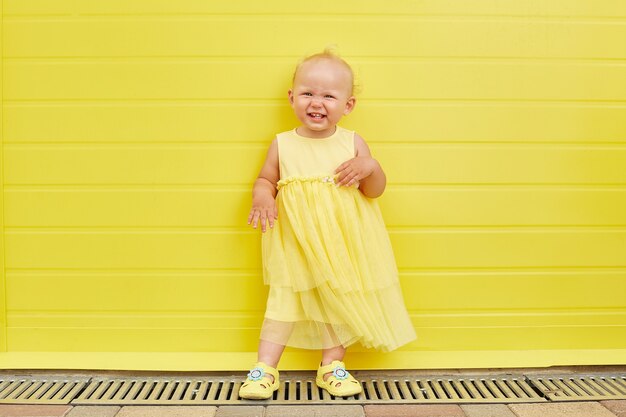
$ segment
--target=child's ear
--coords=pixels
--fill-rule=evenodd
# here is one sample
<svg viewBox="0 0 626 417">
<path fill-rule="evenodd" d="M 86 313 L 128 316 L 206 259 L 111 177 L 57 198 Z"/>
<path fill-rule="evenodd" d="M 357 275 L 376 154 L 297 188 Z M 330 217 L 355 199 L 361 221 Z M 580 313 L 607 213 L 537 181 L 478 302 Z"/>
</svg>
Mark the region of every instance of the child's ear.
<svg viewBox="0 0 626 417">
<path fill-rule="evenodd" d="M 352 96 L 347 100 L 346 105 L 344 111 L 344 115 L 349 115 L 347 114 L 351 113 L 355 106 L 356 102 L 356 98 L 353 96 Z"/>
<path fill-rule="evenodd" d="M 289 89 L 291 90 L 288 90 L 288 96 L 290 104 L 293 108 L 294 103 L 293 90 Z"/>
</svg>

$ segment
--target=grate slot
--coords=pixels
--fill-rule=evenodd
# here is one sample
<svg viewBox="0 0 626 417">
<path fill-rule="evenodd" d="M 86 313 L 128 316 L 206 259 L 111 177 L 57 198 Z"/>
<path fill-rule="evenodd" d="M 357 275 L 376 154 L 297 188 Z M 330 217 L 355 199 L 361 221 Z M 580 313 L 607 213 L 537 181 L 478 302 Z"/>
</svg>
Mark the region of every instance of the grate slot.
<svg viewBox="0 0 626 417">
<path fill-rule="evenodd" d="M 625 384 L 621 381 L 613 379 L 607 379 L 606 381 L 607 385 L 608 385 L 615 389 L 616 393 L 620 395 L 626 395 L 626 384 Z"/>
<path fill-rule="evenodd" d="M 364 389 L 367 389 L 368 396 L 366 397 L 370 400 L 378 400 L 380 399 L 374 385 L 372 380 L 366 380 L 362 385 Z"/>
<path fill-rule="evenodd" d="M 75 382 L 74 386 L 62 399 L 65 404 L 68 404 L 82 392 L 86 385 L 86 382 Z"/>
<path fill-rule="evenodd" d="M 118 399 L 120 400 L 124 400 L 128 398 L 131 391 L 135 385 L 135 381 L 134 380 L 130 380 L 128 381 L 124 381 L 122 385 L 112 398 Z M 111 391 L 108 386 L 106 392 L 110 392 Z M 110 385 L 110 387 L 114 385 L 114 380 L 112 385 Z"/>
<path fill-rule="evenodd" d="M 518 381 L 514 380 L 510 380 L 512 381 L 507 381 L 508 386 L 512 392 L 512 397 L 515 398 L 522 398 L 526 396 L 526 394 L 522 388 L 518 385 Z"/>
<path fill-rule="evenodd" d="M 8 394 L 6 397 L 7 400 L 15 400 L 19 395 L 21 391 L 20 392 L 21 387 L 23 391 L 25 383 L 24 381 L 16 381 L 11 385 L 13 386 L 9 387 Z"/>
<path fill-rule="evenodd" d="M 177 380 L 176 384 L 176 388 L 170 399 L 177 400 L 183 399 L 182 398 L 182 397 L 187 387 L 187 384 L 183 382 L 178 382 Z M 224 395 L 227 399 L 228 398 L 230 394 L 229 390 L 225 389 L 224 390 Z"/>
<path fill-rule="evenodd" d="M 511 389 L 507 385 L 505 380 L 494 380 L 493 382 L 496 387 L 497 387 L 504 397 L 505 398 L 512 398 L 516 397 Z"/>
<path fill-rule="evenodd" d="M 101 399 L 110 386 L 115 382 L 113 381 L 102 381 L 100 386 L 98 388 L 94 394 L 95 399 Z"/>
<path fill-rule="evenodd" d="M 212 383 L 211 381 L 209 392 L 207 393 L 207 397 L 205 398 L 207 401 L 211 401 L 215 399 L 216 397 L 216 393 L 218 392 L 218 388 L 219 384 L 215 381 L 213 381 Z"/>
<path fill-rule="evenodd" d="M 60 382 L 54 381 L 50 389 L 46 394 L 47 394 L 46 399 L 51 400 L 55 398 L 66 384 L 65 382 Z"/>
<path fill-rule="evenodd" d="M 551 382 L 554 387 L 554 393 L 555 397 L 562 396 L 574 397 L 579 396 L 585 396 L 584 392 L 577 388 L 576 384 L 571 383 L 567 380 L 558 380 L 558 379 Z"/>
<path fill-rule="evenodd" d="M 619 399 L 626 399 L 626 390 L 619 390 L 614 388 L 623 384 L 626 379 L 626 375 L 617 375 L 600 374 L 596 375 L 553 375 L 547 378 L 539 376 L 528 376 L 529 383 L 536 388 L 548 399 L 554 401 L 583 401 L 596 400 Z"/>
<path fill-rule="evenodd" d="M 402 398 L 402 396 L 398 389 L 397 382 L 398 381 L 385 381 L 385 385 L 388 393 L 389 393 L 390 398 L 397 400 Z"/>
<path fill-rule="evenodd" d="M 495 399 L 500 397 L 498 388 L 495 385 L 492 381 L 493 380 L 482 380 L 481 382 L 483 383 L 489 393 L 490 398 Z"/>
<path fill-rule="evenodd" d="M 68 404 L 86 385 L 87 379 L 79 379 L 57 378 L 51 376 L 42 378 L 22 377 L 8 377 L 4 376 L 0 384 L 0 403 L 9 404 L 25 404 L 34 403 L 57 404 Z"/>
<path fill-rule="evenodd" d="M 461 382 L 465 389 L 469 394 L 471 399 L 476 399 L 481 398 L 481 396 L 474 384 L 470 381 L 462 380 Z"/>
<path fill-rule="evenodd" d="M 10 381 L 9 385 L 6 387 L 2 394 L 2 399 L 11 399 L 11 394 L 18 388 L 21 383 L 22 382 Z"/>
<path fill-rule="evenodd" d="M 588 385 L 598 393 L 598 395 L 609 396 L 615 395 L 615 393 L 610 391 L 607 387 L 603 386 L 603 381 L 601 378 L 598 382 L 592 377 L 590 377 L 587 381 Z"/>
<path fill-rule="evenodd" d="M 4 398 L 4 392 L 7 387 L 11 385 L 11 382 L 9 381 L 1 381 L 0 384 L 0 398 Z"/>
<path fill-rule="evenodd" d="M 457 396 L 461 399 L 471 399 L 472 397 L 463 384 L 463 381 L 459 381 L 451 380 L 449 382 Z"/>
<path fill-rule="evenodd" d="M 186 402 L 192 402 L 195 398 L 197 394 L 198 390 L 198 386 L 201 384 L 198 382 L 194 382 L 193 385 L 190 384 L 188 389 L 183 399 Z"/>
<path fill-rule="evenodd" d="M 461 398 L 456 390 L 452 385 L 450 381 L 446 379 L 443 379 L 438 381 L 438 385 L 440 386 L 443 393 L 443 398 L 447 400 L 454 399 L 459 399 Z"/>
<path fill-rule="evenodd" d="M 405 380 L 401 381 L 399 381 L 399 389 L 402 395 L 402 399 L 413 399 L 413 395 L 411 392 L 410 386 L 409 385 L 409 381 Z"/>
<path fill-rule="evenodd" d="M 386 381 L 375 381 L 375 385 L 377 389 L 377 393 L 378 393 L 380 399 L 385 400 L 390 400 L 390 397 L 387 388 Z"/>
<path fill-rule="evenodd" d="M 23 394 L 22 397 L 25 398 L 29 398 L 33 397 L 33 394 L 44 384 L 41 382 L 36 382 L 32 384 L 31 385 Z"/>
<path fill-rule="evenodd" d="M 159 399 L 161 400 L 170 401 L 175 387 L 175 382 L 171 381 L 165 381 L 165 385 L 163 390 Z"/>
<path fill-rule="evenodd" d="M 206 396 L 208 393 L 209 381 L 201 381 L 197 389 L 197 391 L 193 400 L 196 404 L 204 400 L 206 400 Z"/>
<path fill-rule="evenodd" d="M 409 381 L 408 385 L 414 400 L 424 400 L 426 399 L 424 395 L 424 393 L 421 388 L 418 384 L 417 381 Z"/>
<path fill-rule="evenodd" d="M 153 394 L 158 383 L 159 382 L 154 381 L 150 381 L 148 385 L 147 384 L 148 388 L 147 391 L 143 399 L 146 400 L 148 400 Z"/>
<path fill-rule="evenodd" d="M 481 379 L 477 380 L 473 380 L 472 382 L 476 387 L 479 393 L 480 393 L 480 397 L 478 398 L 487 399 L 491 399 L 495 398 L 492 392 L 489 388 L 485 381 Z"/>
<path fill-rule="evenodd" d="M 420 380 L 417 381 L 419 391 L 422 392 L 423 396 L 428 400 L 436 398 L 435 394 L 428 383 L 426 381 L 426 383 Z"/>
</svg>

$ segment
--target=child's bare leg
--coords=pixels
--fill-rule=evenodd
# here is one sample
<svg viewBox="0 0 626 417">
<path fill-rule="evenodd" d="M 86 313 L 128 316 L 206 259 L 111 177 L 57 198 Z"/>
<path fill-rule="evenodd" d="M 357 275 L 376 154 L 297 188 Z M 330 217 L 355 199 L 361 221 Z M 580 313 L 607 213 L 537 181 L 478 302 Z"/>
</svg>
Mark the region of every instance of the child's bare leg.
<svg viewBox="0 0 626 417">
<path fill-rule="evenodd" d="M 328 349 L 322 349 L 322 361 L 321 365 L 326 365 L 331 363 L 335 360 L 342 361 L 345 355 L 347 349 L 341 345 Z M 333 373 L 331 372 L 324 374 L 323 378 L 326 380 L 328 376 L 329 376 Z"/>
<path fill-rule="evenodd" d="M 263 362 L 268 365 L 272 367 L 276 368 L 278 364 L 284 350 L 286 346 L 264 340 L 260 340 L 258 352 L 258 361 Z"/>
<path fill-rule="evenodd" d="M 285 348 L 285 345 L 276 344 L 265 340 L 261 339 L 259 343 L 258 354 L 258 362 L 262 362 L 276 369 L 283 352 Z M 270 378 L 273 383 L 274 379 L 273 375 L 268 374 L 266 376 Z"/>
</svg>

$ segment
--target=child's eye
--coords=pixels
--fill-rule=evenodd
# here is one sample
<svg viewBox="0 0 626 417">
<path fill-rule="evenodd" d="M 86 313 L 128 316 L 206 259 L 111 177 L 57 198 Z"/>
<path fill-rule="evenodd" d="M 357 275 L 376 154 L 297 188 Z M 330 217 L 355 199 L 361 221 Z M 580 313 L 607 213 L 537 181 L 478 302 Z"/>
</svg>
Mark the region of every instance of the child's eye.
<svg viewBox="0 0 626 417">
<path fill-rule="evenodd" d="M 329 98 L 334 99 L 334 96 L 330 95 L 326 95 L 325 98 Z"/>
<path fill-rule="evenodd" d="M 304 96 L 312 96 L 312 94 L 308 92 L 303 93 Z"/>
</svg>

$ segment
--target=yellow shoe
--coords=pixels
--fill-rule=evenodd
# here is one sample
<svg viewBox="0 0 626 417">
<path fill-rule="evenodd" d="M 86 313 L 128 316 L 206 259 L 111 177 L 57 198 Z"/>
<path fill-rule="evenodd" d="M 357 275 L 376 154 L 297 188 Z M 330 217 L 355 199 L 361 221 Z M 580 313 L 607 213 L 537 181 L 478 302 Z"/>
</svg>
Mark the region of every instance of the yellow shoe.
<svg viewBox="0 0 626 417">
<path fill-rule="evenodd" d="M 343 362 L 335 360 L 331 364 L 320 366 L 317 372 L 316 382 L 317 386 L 324 389 L 334 396 L 338 396 L 342 397 L 355 395 L 362 392 L 361 384 L 345 369 L 345 365 Z M 324 380 L 324 374 L 328 373 L 332 371 L 332 373 L 325 382 Z"/>
<path fill-rule="evenodd" d="M 279 372 L 274 368 L 262 362 L 258 362 L 253 369 L 251 369 L 246 380 L 239 389 L 239 398 L 250 399 L 267 399 L 272 397 L 274 391 L 278 390 L 279 386 Z M 266 374 L 272 375 L 274 379 L 273 383 L 271 380 Z"/>
</svg>

